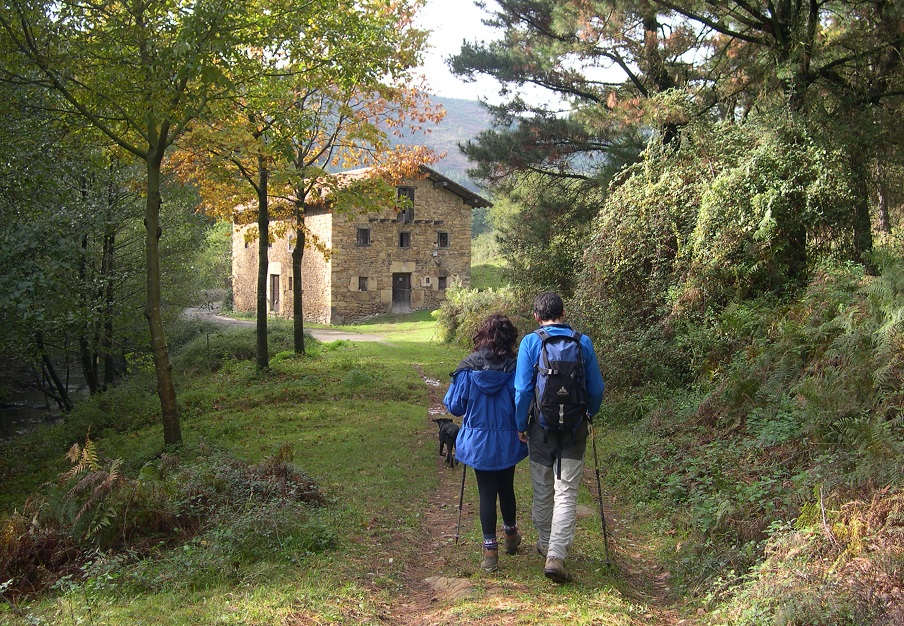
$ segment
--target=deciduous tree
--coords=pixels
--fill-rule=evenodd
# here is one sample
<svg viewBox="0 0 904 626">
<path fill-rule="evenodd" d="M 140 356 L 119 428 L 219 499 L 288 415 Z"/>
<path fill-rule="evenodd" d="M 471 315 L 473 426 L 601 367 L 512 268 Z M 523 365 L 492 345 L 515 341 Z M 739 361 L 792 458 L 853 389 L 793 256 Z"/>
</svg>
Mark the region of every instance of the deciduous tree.
<svg viewBox="0 0 904 626">
<path fill-rule="evenodd" d="M 14 0 L 0 6 L 0 24 L 3 65 L 0 75 L 7 80 L 40 85 L 59 94 L 59 113 L 85 119 L 117 145 L 144 163 L 146 171 L 145 245 L 146 253 L 146 309 L 161 407 L 165 444 L 181 444 L 181 430 L 173 374 L 161 315 L 159 242 L 164 230 L 160 219 L 162 166 L 167 150 L 195 119 L 206 112 L 209 102 L 232 95 L 240 84 L 252 77 L 243 73 L 248 50 L 261 45 L 270 16 L 282 14 L 282 6 L 270 11 L 253 3 L 227 3 L 204 0 L 146 0 L 111 3 L 29 2 Z"/>
<path fill-rule="evenodd" d="M 304 354 L 302 263 L 306 247 L 326 253 L 323 243 L 311 236 L 304 223 L 307 208 L 327 203 L 336 213 L 384 208 L 395 201 L 392 181 L 433 158 L 423 149 L 391 150 L 389 135 L 418 130 L 424 123 L 438 121 L 442 112 L 431 107 L 422 90 L 411 87 L 410 71 L 424 43 L 425 33 L 412 27 L 412 17 L 421 2 L 349 2 L 342 0 L 304 29 L 303 36 L 275 45 L 257 59 L 265 66 L 258 84 L 250 87 L 216 123 L 196 132 L 186 149 L 202 158 L 189 163 L 188 171 L 199 180 L 207 208 L 217 215 L 245 223 L 256 217 L 258 238 L 258 294 L 257 299 L 258 367 L 268 367 L 266 340 L 267 308 L 266 298 L 268 243 L 271 237 L 295 231 L 292 266 L 295 350 Z M 353 178 L 337 175 L 341 169 L 377 166 L 371 177 Z M 244 190 L 254 190 L 254 202 Z M 240 217 L 234 213 L 238 206 L 244 208 Z"/>
</svg>

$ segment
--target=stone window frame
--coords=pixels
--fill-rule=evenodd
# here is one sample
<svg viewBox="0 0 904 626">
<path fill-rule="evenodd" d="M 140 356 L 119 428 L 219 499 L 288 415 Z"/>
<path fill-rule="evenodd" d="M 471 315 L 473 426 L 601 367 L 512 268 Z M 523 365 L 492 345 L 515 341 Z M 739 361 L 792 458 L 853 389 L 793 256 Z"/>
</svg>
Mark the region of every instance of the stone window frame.
<svg viewBox="0 0 904 626">
<path fill-rule="evenodd" d="M 438 278 L 437 285 L 437 289 L 441 291 L 443 291 L 447 289 L 447 277 L 445 276 L 439 276 Z"/>
<path fill-rule="evenodd" d="M 414 221 L 414 213 L 415 187 L 411 186 L 399 186 L 397 189 L 397 196 L 400 200 L 405 199 L 405 203 L 399 212 L 399 221 L 403 223 L 410 223 Z"/>
<path fill-rule="evenodd" d="M 358 292 L 368 292 L 368 276 L 358 276 Z"/>
<path fill-rule="evenodd" d="M 411 235 L 410 231 L 399 231 L 399 238 L 398 247 L 404 249 L 411 248 Z"/>
<path fill-rule="evenodd" d="M 356 246 L 369 246 L 373 244 L 372 235 L 370 227 L 357 227 L 356 236 Z"/>
<path fill-rule="evenodd" d="M 437 247 L 442 249 L 446 249 L 450 247 L 450 233 L 446 231 L 437 231 Z"/>
</svg>

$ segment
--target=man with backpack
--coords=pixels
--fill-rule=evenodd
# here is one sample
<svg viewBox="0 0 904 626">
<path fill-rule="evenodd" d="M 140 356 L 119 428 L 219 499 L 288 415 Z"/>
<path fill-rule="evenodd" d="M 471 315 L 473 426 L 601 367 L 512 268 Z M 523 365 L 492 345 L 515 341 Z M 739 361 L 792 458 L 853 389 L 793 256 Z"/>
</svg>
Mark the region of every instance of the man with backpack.
<svg viewBox="0 0 904 626">
<path fill-rule="evenodd" d="M 575 535 L 577 495 L 582 478 L 590 418 L 600 409 L 604 391 L 604 384 L 592 340 L 565 324 L 562 298 L 552 291 L 539 294 L 533 302 L 533 315 L 540 328 L 521 339 L 515 376 L 515 419 L 520 439 L 528 444 L 533 491 L 532 520 L 538 533 L 537 552 L 546 557 L 544 575 L 559 584 L 572 580 L 563 564 Z"/>
</svg>

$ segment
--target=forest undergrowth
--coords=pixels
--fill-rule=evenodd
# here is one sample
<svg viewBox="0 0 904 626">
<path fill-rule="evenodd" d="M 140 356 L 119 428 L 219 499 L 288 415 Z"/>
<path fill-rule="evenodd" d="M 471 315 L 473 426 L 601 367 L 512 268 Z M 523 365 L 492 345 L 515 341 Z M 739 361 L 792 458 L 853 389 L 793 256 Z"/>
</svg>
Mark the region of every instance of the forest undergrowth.
<svg viewBox="0 0 904 626">
<path fill-rule="evenodd" d="M 578 583 L 562 588 L 547 585 L 528 549 L 505 563 L 495 577 L 478 570 L 474 483 L 468 484 L 461 546 L 451 541 L 458 486 L 438 459 L 431 409 L 457 360 L 467 352 L 458 339 L 488 309 L 508 310 L 523 326 L 526 317 L 510 289 L 480 292 L 477 305 L 465 291 L 448 300 L 461 306 L 399 325 L 360 327 L 384 334 L 390 346 L 343 341 L 318 345 L 304 359 L 276 350 L 270 371 L 257 372 L 247 351 L 254 332 L 238 328 L 210 335 L 217 359 L 208 358 L 206 332 L 187 342 L 177 365 L 187 378 L 182 394 L 187 444 L 178 452 L 157 444 L 151 372 L 76 410 L 69 420 L 1 446 L 5 505 L 0 548 L 2 619 L 9 623 L 123 623 L 132 619 L 244 623 L 455 623 L 543 624 L 567 614 L 576 623 L 637 624 L 885 624 L 900 621 L 904 516 L 900 487 L 899 340 L 894 324 L 898 301 L 895 265 L 877 277 L 867 282 L 846 271 L 824 272 L 797 300 L 758 303 L 725 311 L 714 336 L 726 355 L 705 384 L 610 389 L 596 425 L 604 500 L 609 511 L 614 569 L 606 568 L 594 489 L 582 490 L 582 516 L 571 566 Z M 430 606 L 429 617 L 417 618 L 417 602 L 400 600 L 414 591 Z M 606 370 L 617 356 L 601 336 L 597 343 Z M 529 479 L 517 477 L 523 512 L 530 504 Z M 531 531 L 526 511 L 523 518 L 528 545 Z"/>
<path fill-rule="evenodd" d="M 713 309 L 707 316 L 673 315 L 643 329 L 620 323 L 584 303 L 575 307 L 578 327 L 593 335 L 609 387 L 597 424 L 605 460 L 605 482 L 627 509 L 632 526 L 640 527 L 668 572 L 674 593 L 703 612 L 709 624 L 900 624 L 900 600 L 904 583 L 904 519 L 901 515 L 904 419 L 901 414 L 904 355 L 902 264 L 896 255 L 878 255 L 879 274 L 867 276 L 858 265 L 828 264 L 816 271 L 806 287 L 782 296 L 768 293 Z M 438 315 L 441 330 L 450 341 L 466 342 L 484 309 L 498 307 L 523 320 L 527 316 L 514 289 L 453 293 Z"/>
<path fill-rule="evenodd" d="M 307 357 L 276 351 L 269 372 L 259 372 L 244 351 L 255 341 L 252 329 L 232 329 L 210 333 L 211 359 L 207 354 L 207 332 L 186 343 L 176 364 L 184 378 L 181 394 L 186 443 L 181 450 L 163 449 L 151 415 L 156 400 L 150 371 L 133 379 L 116 394 L 83 404 L 68 420 L 1 446 L 2 477 L 18 488 L 7 492 L 0 545 L 0 622 L 9 624 L 146 623 L 316 624 L 558 623 L 564 614 L 577 624 L 675 624 L 673 598 L 660 605 L 638 570 L 613 539 L 614 569 L 605 567 L 605 550 L 591 490 L 582 490 L 581 541 L 570 563 L 578 582 L 563 589 L 545 580 L 529 522 L 530 483 L 523 466 L 517 479 L 525 547 L 518 555 L 504 558 L 500 572 L 488 575 L 479 568 L 480 533 L 475 514 L 477 497 L 473 477 L 467 481 L 460 541 L 454 541 L 460 466 L 449 470 L 437 454 L 435 415 L 450 372 L 466 351 L 433 340 L 435 323 L 422 314 L 387 326 L 371 325 L 357 329 L 381 333 L 388 344 L 341 341 L 312 345 Z"/>
</svg>

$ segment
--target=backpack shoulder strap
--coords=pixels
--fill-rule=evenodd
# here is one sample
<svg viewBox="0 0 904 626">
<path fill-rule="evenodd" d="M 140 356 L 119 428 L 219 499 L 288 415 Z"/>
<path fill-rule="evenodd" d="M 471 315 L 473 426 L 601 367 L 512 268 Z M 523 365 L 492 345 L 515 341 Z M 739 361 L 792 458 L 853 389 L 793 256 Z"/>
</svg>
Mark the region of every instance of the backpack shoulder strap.
<svg viewBox="0 0 904 626">
<path fill-rule="evenodd" d="M 583 367 L 585 360 L 583 343 L 582 342 L 583 335 L 579 331 L 573 330 L 572 335 L 578 344 L 579 354 L 581 361 L 582 368 Z"/>
<path fill-rule="evenodd" d="M 534 367 L 536 373 L 541 371 L 546 375 L 550 375 L 555 372 L 549 368 L 548 356 L 546 352 L 546 343 L 552 336 L 542 327 L 534 331 L 541 339 L 541 346 L 537 361 Z"/>
</svg>

